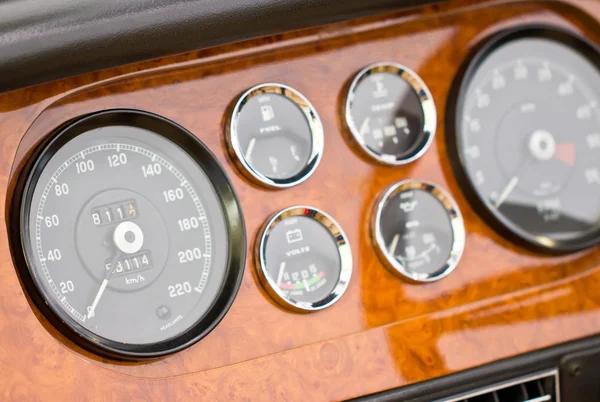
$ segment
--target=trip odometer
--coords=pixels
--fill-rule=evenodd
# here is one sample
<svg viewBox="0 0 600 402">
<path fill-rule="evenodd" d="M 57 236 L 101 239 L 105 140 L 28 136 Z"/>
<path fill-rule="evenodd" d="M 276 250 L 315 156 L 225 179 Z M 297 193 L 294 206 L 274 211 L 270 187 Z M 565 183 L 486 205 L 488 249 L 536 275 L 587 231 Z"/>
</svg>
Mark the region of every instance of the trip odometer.
<svg viewBox="0 0 600 402">
<path fill-rule="evenodd" d="M 20 229 L 14 238 L 15 254 L 23 281 L 36 304 L 59 329 L 83 346 L 103 354 L 120 358 L 148 358 L 170 353 L 190 345 L 212 330 L 228 310 L 238 289 L 243 269 L 245 243 L 242 216 L 232 187 L 214 156 L 188 132 L 168 120 L 147 113 L 123 110 L 98 113 L 81 119 L 61 130 L 40 147 L 36 156 L 26 168 L 16 191 L 17 197 L 12 213 L 14 227 Z"/>
<path fill-rule="evenodd" d="M 450 97 L 448 117 L 449 149 L 457 153 L 453 161 L 462 184 L 483 216 L 500 231 L 538 249 L 564 252 L 576 250 L 597 244 L 600 237 L 600 64 L 600 55 L 594 45 L 566 31 L 548 27 L 526 27 L 501 33 L 484 44 L 465 68 L 461 81 L 455 87 L 456 98 Z"/>
</svg>

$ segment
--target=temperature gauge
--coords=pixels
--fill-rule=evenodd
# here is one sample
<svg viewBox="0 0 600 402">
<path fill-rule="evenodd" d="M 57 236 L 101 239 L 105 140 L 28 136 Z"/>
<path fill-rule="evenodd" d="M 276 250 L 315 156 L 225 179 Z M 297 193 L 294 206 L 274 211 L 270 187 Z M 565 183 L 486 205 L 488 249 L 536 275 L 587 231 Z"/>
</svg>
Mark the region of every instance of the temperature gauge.
<svg viewBox="0 0 600 402">
<path fill-rule="evenodd" d="M 375 246 L 382 260 L 394 273 L 398 273 L 414 281 L 427 282 L 438 280 L 448 275 L 456 266 L 462 255 L 465 243 L 465 231 L 462 217 L 456 204 L 450 196 L 434 184 L 418 180 L 407 180 L 395 184 L 385 191 L 378 201 L 373 215 L 372 232 Z"/>
<path fill-rule="evenodd" d="M 427 150 L 435 135 L 437 120 L 436 108 L 430 92 L 425 84 L 416 73 L 404 66 L 393 63 L 377 63 L 364 68 L 352 82 L 347 97 L 345 108 L 346 123 L 352 135 L 364 151 L 381 163 L 392 165 L 402 165 L 416 160 Z"/>
<path fill-rule="evenodd" d="M 227 142 L 229 150 L 241 171 L 250 179 L 268 187 L 284 188 L 296 185 L 307 179 L 315 170 L 321 159 L 324 143 L 323 128 L 318 115 L 308 100 L 296 90 L 281 84 L 262 84 L 248 90 L 240 99 L 234 109 L 227 135 Z"/>
<path fill-rule="evenodd" d="M 257 260 L 256 264 L 260 280 L 271 296 L 281 305 L 299 312 L 313 311 L 323 309 L 335 303 L 342 295 L 348 286 L 352 272 L 352 257 L 350 248 L 345 235 L 337 223 L 325 213 L 310 207 L 299 206 L 286 209 L 277 214 L 268 221 L 257 245 Z"/>
</svg>

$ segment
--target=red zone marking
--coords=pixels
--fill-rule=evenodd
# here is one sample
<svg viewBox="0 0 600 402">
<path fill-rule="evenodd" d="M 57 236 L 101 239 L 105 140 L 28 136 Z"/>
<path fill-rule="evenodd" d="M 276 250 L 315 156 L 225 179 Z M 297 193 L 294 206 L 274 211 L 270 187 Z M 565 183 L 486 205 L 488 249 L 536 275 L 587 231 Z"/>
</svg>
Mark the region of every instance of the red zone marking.
<svg viewBox="0 0 600 402">
<path fill-rule="evenodd" d="M 571 143 L 556 144 L 555 158 L 560 161 L 570 166 L 574 166 L 576 158 L 575 149 L 575 144 Z"/>
</svg>

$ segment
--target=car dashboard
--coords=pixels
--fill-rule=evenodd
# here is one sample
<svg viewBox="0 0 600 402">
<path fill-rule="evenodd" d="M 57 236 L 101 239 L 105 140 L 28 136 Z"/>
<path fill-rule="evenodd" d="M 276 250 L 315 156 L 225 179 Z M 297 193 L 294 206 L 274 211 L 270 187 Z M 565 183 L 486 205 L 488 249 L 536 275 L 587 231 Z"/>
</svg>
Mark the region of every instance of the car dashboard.
<svg viewBox="0 0 600 402">
<path fill-rule="evenodd" d="M 600 3 L 592 0 L 544 1 L 455 1 L 411 6 L 307 27 L 119 65 L 40 80 L 29 74 L 22 85 L 8 83 L 0 97 L 0 186 L 4 224 L 0 228 L 0 393 L 1 400 L 156 400 L 569 401 L 598 401 L 596 356 L 600 342 L 600 263 Z"/>
</svg>

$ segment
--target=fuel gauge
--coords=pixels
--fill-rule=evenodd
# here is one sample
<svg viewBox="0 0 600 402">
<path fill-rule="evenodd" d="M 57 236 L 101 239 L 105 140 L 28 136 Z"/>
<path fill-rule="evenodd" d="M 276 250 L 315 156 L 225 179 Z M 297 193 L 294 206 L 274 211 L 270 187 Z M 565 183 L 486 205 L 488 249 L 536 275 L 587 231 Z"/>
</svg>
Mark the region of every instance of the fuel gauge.
<svg viewBox="0 0 600 402">
<path fill-rule="evenodd" d="M 298 312 L 305 312 L 323 309 L 335 303 L 342 295 L 348 286 L 352 272 L 352 257 L 350 248 L 345 235 L 337 223 L 330 216 L 312 207 L 298 206 L 285 209 L 277 214 L 268 221 L 257 244 L 256 265 L 261 282 L 268 292 L 280 305 Z"/>
<path fill-rule="evenodd" d="M 372 235 L 376 249 L 382 260 L 393 272 L 418 282 L 429 282 L 441 279 L 453 271 L 462 255 L 465 243 L 465 230 L 462 217 L 456 203 L 449 195 L 434 184 L 424 181 L 411 179 L 394 184 L 383 193 L 375 207 L 372 223 Z"/>
<path fill-rule="evenodd" d="M 250 89 L 241 96 L 234 109 L 226 137 L 229 150 L 234 160 L 242 172 L 250 179 L 266 187 L 284 188 L 296 185 L 307 179 L 314 171 L 320 162 L 324 145 L 323 127 L 318 115 L 308 100 L 296 90 L 283 84 L 261 84 Z"/>
</svg>

